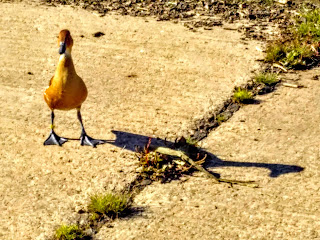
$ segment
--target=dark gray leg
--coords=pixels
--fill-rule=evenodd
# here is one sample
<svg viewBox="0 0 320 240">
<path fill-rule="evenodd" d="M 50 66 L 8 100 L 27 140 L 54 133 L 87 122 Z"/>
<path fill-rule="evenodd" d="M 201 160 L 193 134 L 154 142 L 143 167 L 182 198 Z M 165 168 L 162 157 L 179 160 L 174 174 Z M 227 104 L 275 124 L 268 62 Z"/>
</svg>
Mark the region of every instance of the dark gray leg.
<svg viewBox="0 0 320 240">
<path fill-rule="evenodd" d="M 45 140 L 44 145 L 57 145 L 62 146 L 62 144 L 68 141 L 66 138 L 59 137 L 54 131 L 54 113 L 52 110 L 51 115 L 51 131 L 49 137 Z"/>
<path fill-rule="evenodd" d="M 104 140 L 94 139 L 87 135 L 83 125 L 82 119 L 80 111 L 80 109 L 77 109 L 77 116 L 81 126 L 81 131 L 80 142 L 82 146 L 85 145 L 89 146 L 96 147 L 96 145 L 103 144 L 107 141 Z"/>
</svg>

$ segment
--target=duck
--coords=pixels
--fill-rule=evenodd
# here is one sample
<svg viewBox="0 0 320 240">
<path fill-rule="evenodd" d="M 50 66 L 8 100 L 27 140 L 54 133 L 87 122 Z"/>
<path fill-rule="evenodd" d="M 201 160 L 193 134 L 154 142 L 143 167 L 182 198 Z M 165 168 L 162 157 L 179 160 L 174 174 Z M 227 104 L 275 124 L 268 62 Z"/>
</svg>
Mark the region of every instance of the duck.
<svg viewBox="0 0 320 240">
<path fill-rule="evenodd" d="M 77 75 L 72 58 L 71 53 L 73 45 L 73 39 L 69 30 L 63 28 L 58 35 L 58 44 L 60 57 L 54 75 L 49 82 L 49 86 L 44 90 L 43 95 L 44 99 L 51 111 L 51 124 L 50 126 L 51 130 L 48 138 L 44 141 L 44 145 L 61 145 L 68 141 L 68 138 L 64 138 L 57 135 L 54 130 L 55 126 L 54 127 L 55 110 L 60 110 L 67 111 L 76 109 L 77 113 L 77 117 L 80 123 L 81 128 L 80 143 L 83 147 L 85 145 L 95 147 L 106 142 L 103 140 L 95 139 L 87 135 L 83 123 L 81 113 L 81 107 L 88 95 L 88 90 L 82 78 Z"/>
</svg>

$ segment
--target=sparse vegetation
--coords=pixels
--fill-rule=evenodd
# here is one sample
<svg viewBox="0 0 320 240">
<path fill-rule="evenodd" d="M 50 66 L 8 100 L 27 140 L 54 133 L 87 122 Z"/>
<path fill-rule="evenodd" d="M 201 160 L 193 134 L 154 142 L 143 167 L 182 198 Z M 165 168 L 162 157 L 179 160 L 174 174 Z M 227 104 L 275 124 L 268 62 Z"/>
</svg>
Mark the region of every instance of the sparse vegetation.
<svg viewBox="0 0 320 240">
<path fill-rule="evenodd" d="M 284 42 L 276 42 L 271 45 L 269 45 L 266 51 L 267 53 L 265 60 L 267 62 L 277 62 L 284 66 L 288 68 L 294 68 L 307 66 L 308 63 L 310 63 L 310 59 L 314 55 L 314 51 L 311 45 L 295 40 L 296 41 L 291 41 L 283 43 Z"/>
<path fill-rule="evenodd" d="M 117 217 L 120 214 L 126 211 L 130 207 L 131 203 L 129 196 L 127 194 L 113 193 L 106 193 L 102 194 L 96 194 L 92 196 L 91 197 L 88 207 L 89 212 L 92 213 L 92 219 L 96 219 L 100 217 L 107 216 L 111 218 Z"/>
<path fill-rule="evenodd" d="M 295 30 L 298 36 L 302 38 L 310 38 L 315 41 L 319 41 L 320 39 L 320 10 L 316 8 L 316 9 L 311 10 L 303 9 L 300 13 L 296 19 L 297 25 Z"/>
<path fill-rule="evenodd" d="M 143 151 L 138 153 L 139 163 L 141 167 L 141 174 L 144 179 L 149 179 L 155 181 L 161 181 L 162 183 L 169 182 L 174 179 L 178 179 L 182 174 L 188 172 L 190 168 L 185 162 L 177 160 L 177 159 L 169 156 L 154 152 Z"/>
<path fill-rule="evenodd" d="M 188 173 L 192 170 L 192 166 L 186 162 L 181 160 L 177 157 L 159 153 L 150 150 L 151 138 L 149 141 L 143 149 L 137 149 L 137 154 L 139 161 L 141 175 L 143 179 L 149 179 L 153 181 L 161 181 L 162 183 L 169 182 L 172 180 L 177 179 L 183 175 Z M 169 146 L 173 149 L 180 149 L 183 151 L 188 153 L 198 164 L 203 164 L 205 156 L 196 146 L 196 141 L 191 138 L 187 138 L 181 137 L 171 146 Z"/>
<path fill-rule="evenodd" d="M 84 237 L 84 233 L 83 232 L 79 227 L 78 225 L 66 225 L 62 224 L 56 231 L 56 239 L 59 240 L 79 240 L 83 238 Z"/>
<path fill-rule="evenodd" d="M 304 68 L 317 62 L 319 56 L 318 49 L 319 51 L 320 29 L 320 10 L 316 9 L 308 10 L 303 9 L 294 21 L 293 27 L 287 29 L 288 32 L 286 37 L 277 41 L 273 43 L 268 46 L 266 52 L 267 54 L 265 60 L 267 62 L 277 62 L 284 66 L 288 68 Z"/>
<path fill-rule="evenodd" d="M 216 117 L 216 121 L 217 121 L 219 125 L 223 122 L 225 122 L 227 120 L 225 116 L 222 114 L 218 114 Z"/>
<path fill-rule="evenodd" d="M 197 146 L 198 142 L 198 141 L 190 137 L 188 137 L 187 139 L 186 137 L 186 142 L 188 145 Z"/>
<path fill-rule="evenodd" d="M 273 73 L 260 73 L 255 76 L 255 82 L 260 83 L 267 85 L 273 85 L 277 83 L 278 82 L 279 82 L 277 74 Z"/>
<path fill-rule="evenodd" d="M 253 94 L 249 91 L 247 89 L 241 88 L 240 87 L 236 89 L 233 96 L 233 101 L 239 103 L 251 103 L 253 100 Z"/>
</svg>

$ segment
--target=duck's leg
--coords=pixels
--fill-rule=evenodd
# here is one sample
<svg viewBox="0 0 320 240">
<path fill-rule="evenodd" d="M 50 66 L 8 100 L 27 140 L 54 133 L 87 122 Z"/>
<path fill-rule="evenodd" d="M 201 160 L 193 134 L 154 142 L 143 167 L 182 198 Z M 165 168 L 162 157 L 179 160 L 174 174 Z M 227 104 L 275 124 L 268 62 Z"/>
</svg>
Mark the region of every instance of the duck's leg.
<svg viewBox="0 0 320 240">
<path fill-rule="evenodd" d="M 78 108 L 77 111 L 77 116 L 81 126 L 81 131 L 80 142 L 82 146 L 85 145 L 89 146 L 96 147 L 96 145 L 103 144 L 107 141 L 104 140 L 94 139 L 87 135 L 83 125 L 82 119 L 80 111 L 80 108 Z"/>
<path fill-rule="evenodd" d="M 57 145 L 62 146 L 62 144 L 68 141 L 68 139 L 60 137 L 54 132 L 54 113 L 52 110 L 51 115 L 51 131 L 49 137 L 45 140 L 44 145 Z"/>
</svg>

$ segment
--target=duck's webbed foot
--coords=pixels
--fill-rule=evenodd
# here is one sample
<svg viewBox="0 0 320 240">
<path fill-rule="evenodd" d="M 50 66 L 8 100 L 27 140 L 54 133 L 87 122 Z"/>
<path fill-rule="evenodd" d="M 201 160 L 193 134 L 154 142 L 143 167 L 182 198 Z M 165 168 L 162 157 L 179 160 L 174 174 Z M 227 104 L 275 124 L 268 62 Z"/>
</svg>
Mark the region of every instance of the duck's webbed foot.
<svg viewBox="0 0 320 240">
<path fill-rule="evenodd" d="M 95 148 L 96 146 L 97 145 L 106 143 L 106 141 L 104 140 L 96 139 L 92 138 L 89 136 L 83 131 L 82 132 L 80 138 L 80 142 L 82 146 L 84 146 L 82 145 L 91 146 Z"/>
<path fill-rule="evenodd" d="M 48 138 L 45 140 L 44 145 L 56 145 L 63 146 L 61 145 L 68 141 L 68 139 L 64 138 L 63 138 L 59 136 L 52 130 L 51 131 L 51 132 Z"/>
</svg>

